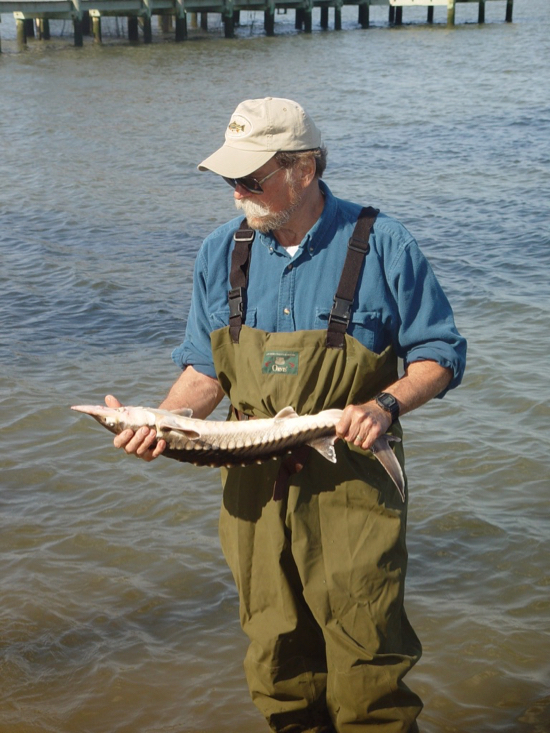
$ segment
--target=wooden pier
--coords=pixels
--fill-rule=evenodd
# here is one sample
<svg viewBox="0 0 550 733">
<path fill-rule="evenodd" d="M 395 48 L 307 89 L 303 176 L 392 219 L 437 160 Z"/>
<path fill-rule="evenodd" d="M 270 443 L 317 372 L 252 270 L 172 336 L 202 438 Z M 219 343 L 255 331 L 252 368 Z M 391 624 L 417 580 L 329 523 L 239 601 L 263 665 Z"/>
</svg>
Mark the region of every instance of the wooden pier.
<svg viewBox="0 0 550 733">
<path fill-rule="evenodd" d="M 241 11 L 259 11 L 264 13 L 264 28 L 267 35 L 274 35 L 275 13 L 293 10 L 296 18 L 295 27 L 307 33 L 312 32 L 312 16 L 314 9 L 320 8 L 320 28 L 327 29 L 329 24 L 329 9 L 333 9 L 335 30 L 341 29 L 341 13 L 343 5 L 354 5 L 358 7 L 358 24 L 363 28 L 368 28 L 370 21 L 370 7 L 375 6 L 387 6 L 389 25 L 402 25 L 404 9 L 415 7 L 427 8 L 427 23 L 434 23 L 434 7 L 445 6 L 447 26 L 454 26 L 456 16 L 456 4 L 470 2 L 478 3 L 478 23 L 485 23 L 485 9 L 487 2 L 498 2 L 505 5 L 505 22 L 512 22 L 513 0 L 0 0 L 0 14 L 13 13 L 16 20 L 17 42 L 23 46 L 30 35 L 47 41 L 50 37 L 49 21 L 60 19 L 72 21 L 74 31 L 74 46 L 82 46 L 84 34 L 92 34 L 96 42 L 101 42 L 101 17 L 126 17 L 128 25 L 128 40 L 139 41 L 139 28 L 145 43 L 152 43 L 152 16 L 159 16 L 164 29 L 174 28 L 175 41 L 184 41 L 187 37 L 187 20 L 189 15 L 194 22 L 199 14 L 202 28 L 207 29 L 207 18 L 209 13 L 221 15 L 225 37 L 230 38 L 235 35 L 235 29 Z"/>
</svg>

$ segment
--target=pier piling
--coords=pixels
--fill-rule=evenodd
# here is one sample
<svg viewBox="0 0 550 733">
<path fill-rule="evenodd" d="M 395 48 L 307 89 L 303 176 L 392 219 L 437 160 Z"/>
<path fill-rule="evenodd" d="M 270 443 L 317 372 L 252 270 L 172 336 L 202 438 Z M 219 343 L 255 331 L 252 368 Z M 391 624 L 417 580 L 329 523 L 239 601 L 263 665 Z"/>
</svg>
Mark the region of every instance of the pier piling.
<svg viewBox="0 0 550 733">
<path fill-rule="evenodd" d="M 235 26 L 233 17 L 233 13 L 231 13 L 223 16 L 224 30 L 224 37 L 229 39 L 234 38 L 235 34 L 234 30 Z"/>
<path fill-rule="evenodd" d="M 27 43 L 26 27 L 24 19 L 16 19 L 16 36 L 18 45 L 22 47 L 26 45 Z"/>
<path fill-rule="evenodd" d="M 506 22 L 512 22 L 513 8 L 513 0 L 507 0 L 506 12 L 506 16 L 505 18 Z"/>
<path fill-rule="evenodd" d="M 152 29 L 151 16 L 147 15 L 141 18 L 142 29 L 143 33 L 143 39 L 144 43 L 149 44 L 147 43 L 152 43 Z"/>
<path fill-rule="evenodd" d="M 137 16 L 129 16 L 127 22 L 128 37 L 129 41 L 133 42 L 137 42 L 139 40 L 138 21 Z"/>
<path fill-rule="evenodd" d="M 37 19 L 36 23 L 38 36 L 39 40 L 50 40 L 51 36 L 50 31 L 50 26 L 49 19 Z"/>
<path fill-rule="evenodd" d="M 184 13 L 183 17 L 176 16 L 175 23 L 175 38 L 176 42 L 180 42 L 186 40 L 188 35 L 187 30 L 187 19 Z"/>
<path fill-rule="evenodd" d="M 485 23 L 485 0 L 479 0 L 478 9 L 478 23 L 481 24 Z"/>
<path fill-rule="evenodd" d="M 264 16 L 264 26 L 265 32 L 267 36 L 275 36 L 275 13 L 274 8 L 270 8 L 265 11 Z"/>
<path fill-rule="evenodd" d="M 101 22 L 101 18 L 98 14 L 98 16 L 92 16 L 92 35 L 95 43 L 102 43 Z"/>
<path fill-rule="evenodd" d="M 358 22 L 361 28 L 365 29 L 369 28 L 370 24 L 370 5 L 367 3 L 363 3 L 358 6 Z"/>
<path fill-rule="evenodd" d="M 447 26 L 454 26 L 455 22 L 455 0 L 448 0 L 447 13 Z"/>
<path fill-rule="evenodd" d="M 73 18 L 74 38 L 74 47 L 83 47 L 83 26 L 81 18 Z"/>
</svg>

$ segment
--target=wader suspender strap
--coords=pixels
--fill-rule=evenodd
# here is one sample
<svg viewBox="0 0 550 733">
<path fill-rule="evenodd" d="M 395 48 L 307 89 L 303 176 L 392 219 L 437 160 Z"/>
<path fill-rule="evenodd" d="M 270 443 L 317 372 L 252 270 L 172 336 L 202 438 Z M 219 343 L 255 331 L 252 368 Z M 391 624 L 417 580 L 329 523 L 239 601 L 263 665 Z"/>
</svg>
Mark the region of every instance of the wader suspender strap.
<svg viewBox="0 0 550 733">
<path fill-rule="evenodd" d="M 250 228 L 245 217 L 234 236 L 235 245 L 232 254 L 230 274 L 230 282 L 231 288 L 228 293 L 229 311 L 229 327 L 232 343 L 238 343 L 245 312 L 245 300 L 250 258 L 250 251 L 256 232 Z"/>
<path fill-rule="evenodd" d="M 329 316 L 326 343 L 327 347 L 342 349 L 344 344 L 344 337 L 350 322 L 351 312 L 360 271 L 365 257 L 369 251 L 369 236 L 379 210 L 369 207 L 361 209 L 357 223 L 348 244 L 348 248 L 346 258 L 332 309 Z"/>
</svg>

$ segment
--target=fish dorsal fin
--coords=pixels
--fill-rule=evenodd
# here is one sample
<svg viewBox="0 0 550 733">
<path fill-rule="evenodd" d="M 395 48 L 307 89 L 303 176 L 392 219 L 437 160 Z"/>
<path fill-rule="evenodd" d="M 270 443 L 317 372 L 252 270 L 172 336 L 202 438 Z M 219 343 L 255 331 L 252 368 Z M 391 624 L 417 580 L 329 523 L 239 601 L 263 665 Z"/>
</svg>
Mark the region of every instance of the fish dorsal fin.
<svg viewBox="0 0 550 733">
<path fill-rule="evenodd" d="M 169 411 L 173 414 L 178 416 L 191 418 L 193 415 L 193 410 L 190 408 L 180 408 L 182 409 L 173 410 Z"/>
<path fill-rule="evenodd" d="M 273 419 L 276 420 L 283 420 L 291 418 L 296 418 L 300 416 L 296 412 L 292 406 L 287 406 L 278 412 Z"/>
</svg>

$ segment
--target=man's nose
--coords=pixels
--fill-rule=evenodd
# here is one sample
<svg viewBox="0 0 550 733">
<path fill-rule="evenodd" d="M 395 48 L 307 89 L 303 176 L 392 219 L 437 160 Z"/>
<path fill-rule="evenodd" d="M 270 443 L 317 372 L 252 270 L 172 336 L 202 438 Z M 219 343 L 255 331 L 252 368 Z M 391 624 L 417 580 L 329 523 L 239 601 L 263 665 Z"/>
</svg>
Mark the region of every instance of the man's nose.
<svg viewBox="0 0 550 733">
<path fill-rule="evenodd" d="M 240 184 L 237 184 L 236 188 L 234 190 L 234 198 L 238 200 L 252 196 L 253 194 Z"/>
</svg>

